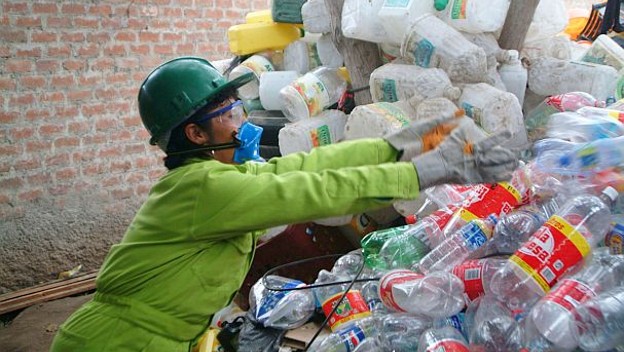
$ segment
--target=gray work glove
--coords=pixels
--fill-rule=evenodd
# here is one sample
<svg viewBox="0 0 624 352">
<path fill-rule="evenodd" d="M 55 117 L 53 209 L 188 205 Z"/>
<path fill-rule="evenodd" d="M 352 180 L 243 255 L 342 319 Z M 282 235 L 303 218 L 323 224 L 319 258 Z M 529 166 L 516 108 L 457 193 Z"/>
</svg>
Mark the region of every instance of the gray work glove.
<svg viewBox="0 0 624 352">
<path fill-rule="evenodd" d="M 436 146 L 431 147 L 431 139 L 423 142 L 423 137 L 434 132 L 436 128 L 444 124 L 454 124 L 456 117 L 460 112 L 457 112 L 453 115 L 446 115 L 435 118 L 410 122 L 412 123 L 396 132 L 387 134 L 383 138 L 397 150 L 402 153 L 399 161 L 408 161 L 418 155 L 431 149 Z M 450 126 L 446 126 L 445 131 L 453 128 Z M 461 112 L 463 116 L 463 110 L 457 110 Z"/>
<path fill-rule="evenodd" d="M 436 185 L 450 183 L 461 184 L 492 183 L 509 180 L 513 172 L 518 166 L 518 157 L 511 151 L 502 146 L 511 137 L 511 133 L 505 130 L 479 141 L 473 143 L 471 139 L 467 137 L 467 129 L 459 127 L 455 129 L 438 147 L 431 151 L 414 158 L 412 161 L 418 173 L 420 190 Z M 466 124 L 462 126 L 470 126 Z"/>
</svg>

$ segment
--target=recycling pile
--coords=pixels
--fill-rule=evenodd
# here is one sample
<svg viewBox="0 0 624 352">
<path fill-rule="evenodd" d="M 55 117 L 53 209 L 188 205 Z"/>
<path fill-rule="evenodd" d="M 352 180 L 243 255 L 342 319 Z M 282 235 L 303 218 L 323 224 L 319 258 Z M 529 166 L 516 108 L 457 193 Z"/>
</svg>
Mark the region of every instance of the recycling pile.
<svg viewBox="0 0 624 352">
<path fill-rule="evenodd" d="M 279 130 L 279 152 L 284 155 L 344 140 L 384 136 L 415 121 L 461 111 L 486 135 L 506 129 L 513 133 L 508 147 L 522 155 L 523 161 L 509 181 L 491 185 L 440 185 L 424 190 L 417 200 L 396 202 L 392 208 L 368 214 L 379 228 L 362 237 L 361 249 L 339 258 L 331 271 L 322 270 L 313 284 L 275 275 L 256 282 L 250 295 L 250 314 L 256 323 L 269 329 L 290 330 L 302 326 L 322 310 L 332 334 L 316 337 L 308 351 L 624 351 L 624 212 L 624 172 L 624 102 L 621 97 L 624 50 L 605 34 L 591 43 L 574 42 L 563 32 L 570 21 L 562 0 L 541 0 L 521 51 L 501 49 L 497 43 L 511 0 L 369 0 L 344 0 L 342 19 L 342 35 L 377 44 L 384 64 L 370 74 L 371 104 L 345 109 L 345 94 L 351 86 L 343 62 L 329 35 L 332 29 L 324 0 L 275 1 L 270 12 L 248 14 L 247 23 L 229 28 L 230 51 L 244 59 L 234 67 L 228 59 L 216 64 L 231 79 L 251 71 L 257 78 L 239 90 L 252 120 L 283 119 L 286 125 Z M 318 223 L 336 226 L 349 224 L 357 214 L 331 219 L 318 219 Z M 403 218 L 406 226 L 388 226 Z"/>
</svg>

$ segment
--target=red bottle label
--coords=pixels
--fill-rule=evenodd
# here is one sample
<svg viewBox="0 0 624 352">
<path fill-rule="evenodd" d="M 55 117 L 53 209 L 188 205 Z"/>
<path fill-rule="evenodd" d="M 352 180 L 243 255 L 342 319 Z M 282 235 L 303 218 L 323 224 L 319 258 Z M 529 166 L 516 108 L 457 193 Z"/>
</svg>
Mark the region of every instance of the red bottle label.
<svg viewBox="0 0 624 352">
<path fill-rule="evenodd" d="M 396 303 L 393 290 L 395 285 L 422 279 L 425 276 L 409 270 L 396 269 L 389 272 L 380 279 L 378 290 L 379 297 L 385 306 L 400 312 L 405 312 L 405 310 Z"/>
<path fill-rule="evenodd" d="M 426 349 L 426 352 L 469 352 L 469 350 L 465 344 L 458 340 L 454 339 L 443 339 L 431 346 Z"/>
<path fill-rule="evenodd" d="M 339 306 L 329 320 L 328 323 L 333 332 L 335 330 L 345 323 L 354 320 L 358 320 L 368 316 L 371 314 L 367 304 L 360 291 L 352 290 L 346 294 L 345 298 L 341 301 Z M 342 292 L 328 298 L 322 305 L 322 310 L 327 317 L 332 311 L 343 294 Z"/>
<path fill-rule="evenodd" d="M 596 296 L 596 293 L 588 286 L 578 281 L 571 279 L 564 279 L 557 289 L 550 292 L 545 298 L 561 306 L 570 312 L 573 313 L 579 304 L 587 300 Z"/>
<path fill-rule="evenodd" d="M 485 260 L 469 260 L 453 268 L 452 273 L 461 279 L 464 283 L 465 289 L 465 293 L 468 299 L 472 301 L 484 294 L 484 289 L 482 272 Z"/>
<path fill-rule="evenodd" d="M 493 213 L 497 215 L 510 213 L 516 207 L 520 204 L 522 197 L 520 193 L 515 187 L 510 184 L 505 182 L 491 185 L 482 184 L 475 187 L 474 194 L 470 199 L 470 204 L 466 205 L 460 209 L 459 215 L 464 221 L 468 222 L 477 219 L 482 219 Z"/>
<path fill-rule="evenodd" d="M 548 293 L 562 275 L 569 269 L 581 261 L 590 252 L 590 245 L 580 232 L 567 221 L 560 216 L 554 215 L 517 251 L 510 257 L 510 261 L 519 267 L 537 283 L 544 293 Z"/>
</svg>

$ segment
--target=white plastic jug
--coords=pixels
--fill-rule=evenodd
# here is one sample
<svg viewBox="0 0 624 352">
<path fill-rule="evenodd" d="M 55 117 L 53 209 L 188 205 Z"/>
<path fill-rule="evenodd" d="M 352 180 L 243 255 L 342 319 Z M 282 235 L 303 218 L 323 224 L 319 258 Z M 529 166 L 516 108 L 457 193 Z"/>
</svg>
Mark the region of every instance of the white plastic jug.
<svg viewBox="0 0 624 352">
<path fill-rule="evenodd" d="M 281 89 L 295 81 L 299 76 L 298 71 L 273 71 L 269 72 L 264 72 L 260 77 L 259 90 L 260 102 L 265 110 L 282 110 L 282 102 L 279 95 Z"/>
<path fill-rule="evenodd" d="M 408 125 L 411 120 L 409 114 L 396 103 L 380 102 L 369 104 L 356 106 L 349 115 L 344 132 L 345 140 L 350 140 L 364 138 L 371 138 L 382 137 L 389 133 L 397 131 L 403 127 Z"/>
<path fill-rule="evenodd" d="M 561 60 L 550 58 L 541 58 L 531 62 L 529 69 L 529 73 L 528 84 L 531 90 L 537 94 L 547 96 L 552 95 L 563 94 L 568 92 L 579 91 L 588 93 L 600 100 L 606 101 L 609 96 L 613 96 L 616 88 L 617 81 L 619 77 L 617 70 L 610 66 L 581 62 Z"/>
<path fill-rule="evenodd" d="M 232 80 L 250 72 L 254 74 L 254 79 L 248 83 L 238 88 L 238 95 L 245 100 L 251 100 L 259 98 L 259 78 L 262 73 L 275 70 L 274 64 L 265 57 L 261 55 L 253 55 L 247 59 L 233 69 L 229 75 L 229 80 Z"/>
<path fill-rule="evenodd" d="M 494 133 L 507 128 L 513 135 L 509 147 L 527 147 L 528 141 L 523 119 L 523 115 L 521 106 L 516 96 L 511 93 L 501 91 L 485 83 L 468 84 L 463 87 L 459 105 L 466 113 L 471 118 L 488 133 Z"/>
<path fill-rule="evenodd" d="M 405 34 L 406 29 L 409 27 L 410 21 L 420 15 L 427 13 L 434 13 L 435 11 L 432 0 L 384 0 L 382 5 L 378 13 L 380 20 L 386 31 L 390 43 L 397 44 L 401 43 Z"/>
<path fill-rule="evenodd" d="M 335 143 L 343 139 L 345 126 L 347 119 L 347 115 L 338 110 L 326 110 L 314 118 L 303 120 L 288 124 L 279 131 L 278 142 L 281 155 L 286 155 L 297 152 L 308 152 L 316 147 Z"/>
<path fill-rule="evenodd" d="M 308 0 L 302 5 L 301 12 L 305 32 L 320 33 L 329 33 L 331 30 L 331 26 L 329 13 L 325 5 L 325 0 Z"/>
<path fill-rule="evenodd" d="M 507 91 L 515 95 L 520 103 L 522 104 L 524 101 L 528 78 L 528 71 L 523 65 L 519 58 L 519 53 L 515 50 L 509 50 L 508 52 L 509 56 L 507 60 L 500 65 L 498 71 Z"/>
<path fill-rule="evenodd" d="M 378 15 L 380 9 L 384 0 L 345 0 L 343 6 L 341 27 L 343 35 L 347 37 L 377 43 L 389 42 L 389 37 Z"/>
<path fill-rule="evenodd" d="M 607 35 L 604 34 L 599 36 L 593 41 L 591 46 L 587 52 L 584 55 L 580 61 L 594 63 L 611 66 L 620 72 L 624 66 L 624 48 L 623 48 Z"/>
<path fill-rule="evenodd" d="M 510 4 L 511 0 L 448 0 L 447 6 L 445 7 L 441 16 L 444 20 L 455 28 L 462 31 L 475 33 L 486 32 L 494 32 L 499 30 L 503 27 Z"/>
<path fill-rule="evenodd" d="M 531 42 L 548 38 L 556 35 L 565 29 L 569 20 L 567 12 L 566 5 L 564 0 L 540 0 L 535 12 L 533 19 L 529 27 L 525 40 L 525 42 Z M 590 7 L 592 3 L 587 3 L 586 6 Z"/>
<path fill-rule="evenodd" d="M 521 50 L 521 56 L 531 59 L 535 59 L 543 57 L 551 57 L 563 60 L 567 60 L 572 58 L 573 42 L 568 37 L 560 35 L 534 41 L 526 41 Z"/>
<path fill-rule="evenodd" d="M 402 56 L 411 63 L 425 68 L 436 67 L 443 69 L 452 81 L 465 83 L 482 82 L 487 74 L 487 59 L 484 50 L 469 41 L 456 30 L 432 14 L 426 14 L 417 18 L 409 28 L 401 48 Z"/>
<path fill-rule="evenodd" d="M 393 102 L 411 99 L 414 95 L 419 95 L 425 98 L 429 98 L 446 96 L 452 99 L 457 99 L 460 93 L 459 89 L 453 86 L 447 75 L 442 69 L 434 68 L 424 68 L 414 65 L 409 65 L 389 63 L 376 68 L 371 74 L 369 81 L 371 95 L 374 102 L 386 101 L 387 102 Z"/>
<path fill-rule="evenodd" d="M 318 53 L 318 57 L 322 65 L 328 67 L 337 68 L 342 67 L 344 62 L 343 58 L 341 54 L 336 47 L 331 39 L 331 34 L 323 34 L 319 39 L 317 43 L 316 48 Z"/>
<path fill-rule="evenodd" d="M 303 74 L 321 65 L 315 44 L 303 40 L 299 40 L 290 44 L 284 49 L 283 60 L 283 66 L 285 71 L 296 71 L 301 74 Z"/>
<path fill-rule="evenodd" d="M 415 120 L 423 120 L 435 118 L 446 115 L 447 116 L 453 116 L 458 109 L 457 105 L 451 101 L 445 98 L 430 98 L 432 99 L 427 99 L 419 103 L 416 107 L 416 111 Z"/>
</svg>

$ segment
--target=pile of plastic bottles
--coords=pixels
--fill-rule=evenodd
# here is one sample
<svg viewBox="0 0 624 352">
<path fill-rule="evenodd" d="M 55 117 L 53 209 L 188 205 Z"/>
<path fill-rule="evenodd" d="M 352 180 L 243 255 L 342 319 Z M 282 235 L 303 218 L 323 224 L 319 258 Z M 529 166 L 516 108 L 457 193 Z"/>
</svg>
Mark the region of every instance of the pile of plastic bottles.
<svg viewBox="0 0 624 352">
<path fill-rule="evenodd" d="M 608 36 L 601 36 L 590 45 L 574 42 L 562 33 L 569 22 L 563 0 L 540 0 L 522 50 L 503 50 L 497 43 L 511 0 L 344 0 L 340 29 L 344 36 L 377 44 L 383 65 L 372 72 L 368 85 L 373 102 L 350 110 L 338 108 L 352 86 L 340 52 L 332 43 L 330 16 L 324 0 L 274 0 L 271 11 L 249 14 L 244 24 L 231 27 L 228 33 L 231 52 L 246 59 L 234 66 L 229 59 L 214 64 L 231 79 L 252 71 L 256 79 L 238 90 L 250 115 L 281 117 L 287 122 L 279 131 L 279 149 L 283 155 L 345 140 L 383 136 L 412 122 L 463 109 L 484 135 L 508 128 L 513 135 L 510 145 L 525 160 L 509 181 L 491 185 L 443 185 L 424 190 L 417 200 L 396 202 L 392 208 L 365 214 L 375 225 L 362 234 L 361 249 L 340 258 L 331 270 L 322 270 L 313 284 L 288 278 L 270 275 L 252 288 L 250 308 L 258 322 L 269 328 L 295 329 L 323 311 L 331 335 L 315 339 L 308 351 L 624 351 L 624 197 L 618 197 L 624 189 L 624 104 L 623 93 L 624 50 Z M 362 213 L 316 221 L 329 226 L 352 224 Z"/>
</svg>

